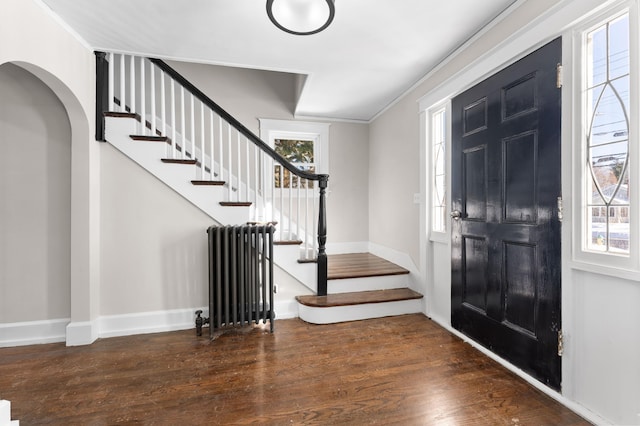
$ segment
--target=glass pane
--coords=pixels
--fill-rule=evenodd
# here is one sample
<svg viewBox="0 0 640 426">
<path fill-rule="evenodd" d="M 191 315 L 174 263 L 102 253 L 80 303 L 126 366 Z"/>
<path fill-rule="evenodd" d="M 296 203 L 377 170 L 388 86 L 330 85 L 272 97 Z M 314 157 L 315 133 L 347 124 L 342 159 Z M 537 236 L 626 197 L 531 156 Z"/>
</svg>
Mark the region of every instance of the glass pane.
<svg viewBox="0 0 640 426">
<path fill-rule="evenodd" d="M 281 155 L 291 163 L 314 163 L 314 146 L 313 141 L 298 140 L 276 139 L 274 142 L 274 150 Z"/>
<path fill-rule="evenodd" d="M 629 27 L 628 16 L 626 15 L 609 23 L 609 72 L 611 80 L 629 73 Z"/>
<path fill-rule="evenodd" d="M 615 141 L 626 140 L 628 136 L 628 131 L 626 109 L 615 91 L 613 86 L 607 84 L 599 97 L 595 97 L 594 101 L 595 103 L 592 115 L 592 122 L 589 140 L 591 146 L 610 143 Z"/>
<path fill-rule="evenodd" d="M 604 82 L 606 79 L 607 63 L 607 37 L 606 26 L 604 26 L 590 33 L 587 38 L 587 50 L 589 57 L 587 71 L 587 87 L 593 87 Z"/>
<path fill-rule="evenodd" d="M 604 202 L 609 203 L 620 182 L 623 170 L 626 162 L 628 145 L 626 141 L 625 142 L 617 143 L 595 147 L 590 150 L 590 160 L 592 177 L 594 182 L 596 183 L 603 198 Z M 591 191 L 598 191 L 595 187 Z M 594 203 L 596 194 L 594 192 Z"/>
<path fill-rule="evenodd" d="M 613 252 L 628 252 L 629 248 L 630 224 L 629 225 L 628 206 L 622 207 L 609 207 L 609 249 Z"/>
</svg>

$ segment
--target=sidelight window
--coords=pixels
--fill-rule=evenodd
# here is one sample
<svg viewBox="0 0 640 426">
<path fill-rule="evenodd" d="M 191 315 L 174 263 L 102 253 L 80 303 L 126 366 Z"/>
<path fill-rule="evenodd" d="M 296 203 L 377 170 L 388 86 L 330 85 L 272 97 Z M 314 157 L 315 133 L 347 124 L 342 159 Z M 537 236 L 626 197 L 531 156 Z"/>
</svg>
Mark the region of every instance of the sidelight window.
<svg viewBox="0 0 640 426">
<path fill-rule="evenodd" d="M 585 173 L 586 229 L 585 248 L 589 251 L 628 255 L 630 248 L 630 221 L 629 214 L 631 189 L 630 184 L 631 167 L 630 156 L 630 119 L 631 115 L 630 82 L 629 15 L 627 13 L 609 20 L 585 33 L 586 80 L 583 88 L 585 99 Z"/>
<path fill-rule="evenodd" d="M 432 181 L 431 190 L 432 222 L 432 231 L 437 232 L 446 232 L 446 175 L 445 170 L 446 160 L 445 156 L 446 136 L 446 108 L 443 107 L 432 112 L 430 118 L 430 125 L 431 133 L 430 137 L 431 143 L 431 167 Z"/>
</svg>

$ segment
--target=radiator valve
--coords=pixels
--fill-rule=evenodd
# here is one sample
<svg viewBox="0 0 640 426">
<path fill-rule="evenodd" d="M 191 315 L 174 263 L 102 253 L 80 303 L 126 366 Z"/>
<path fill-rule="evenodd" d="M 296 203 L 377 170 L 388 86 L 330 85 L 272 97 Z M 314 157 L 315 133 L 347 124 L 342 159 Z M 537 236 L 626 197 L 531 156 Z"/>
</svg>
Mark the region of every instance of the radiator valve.
<svg viewBox="0 0 640 426">
<path fill-rule="evenodd" d="M 201 314 L 204 312 L 201 310 L 197 310 L 195 313 L 197 316 L 195 320 L 195 323 L 197 336 L 201 336 L 202 334 L 202 329 L 203 325 L 209 323 L 209 319 L 201 317 Z"/>
</svg>

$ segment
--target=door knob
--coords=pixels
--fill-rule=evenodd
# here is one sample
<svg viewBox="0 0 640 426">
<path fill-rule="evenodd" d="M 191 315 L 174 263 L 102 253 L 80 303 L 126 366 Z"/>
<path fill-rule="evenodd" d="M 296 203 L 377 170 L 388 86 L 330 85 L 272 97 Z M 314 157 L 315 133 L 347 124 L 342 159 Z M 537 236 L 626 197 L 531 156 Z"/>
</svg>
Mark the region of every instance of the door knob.
<svg viewBox="0 0 640 426">
<path fill-rule="evenodd" d="M 455 210 L 450 213 L 451 218 L 453 218 L 455 220 L 459 220 L 462 216 L 461 212 L 459 210 Z"/>
</svg>

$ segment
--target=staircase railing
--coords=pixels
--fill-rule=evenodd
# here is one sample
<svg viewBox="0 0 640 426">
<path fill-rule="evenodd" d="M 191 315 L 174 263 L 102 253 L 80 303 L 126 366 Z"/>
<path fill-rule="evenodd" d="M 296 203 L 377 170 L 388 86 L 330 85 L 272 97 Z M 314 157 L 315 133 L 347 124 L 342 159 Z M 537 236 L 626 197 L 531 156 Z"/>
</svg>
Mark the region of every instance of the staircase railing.
<svg viewBox="0 0 640 426">
<path fill-rule="evenodd" d="M 96 102 L 96 140 L 104 141 L 105 113 L 130 114 L 138 119 L 140 135 L 166 142 L 167 158 L 179 162 L 187 162 L 195 165 L 193 184 L 225 185 L 226 201 L 220 204 L 250 206 L 252 222 L 271 222 L 276 224 L 276 239 L 283 243 L 301 244 L 300 261 L 317 261 L 317 295 L 326 295 L 327 284 L 326 227 L 326 190 L 329 176 L 302 169 L 291 163 L 166 63 L 161 60 L 120 54 L 96 52 Z"/>
</svg>

